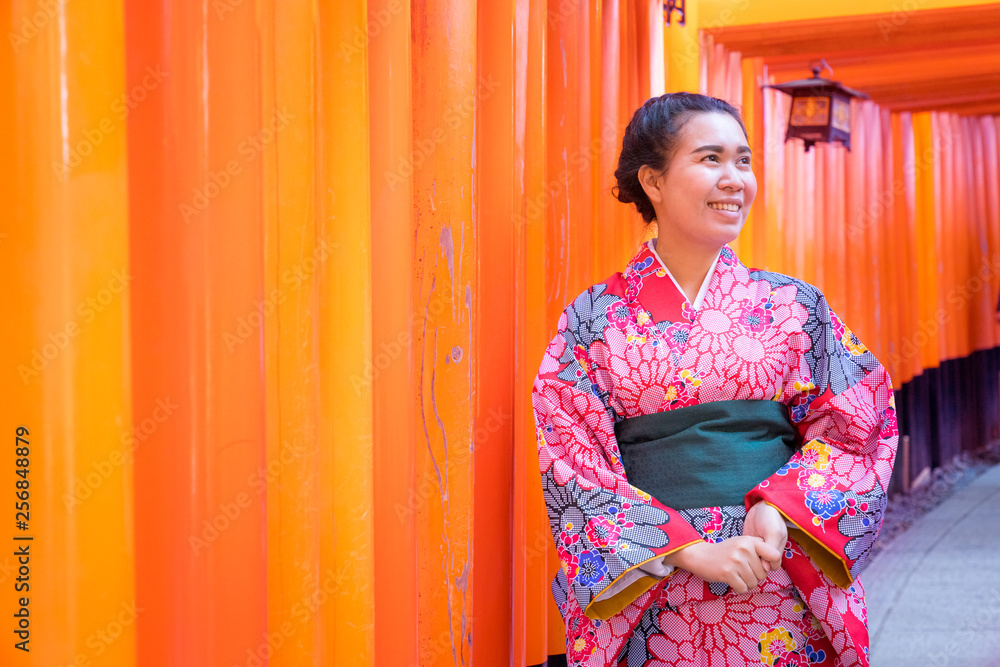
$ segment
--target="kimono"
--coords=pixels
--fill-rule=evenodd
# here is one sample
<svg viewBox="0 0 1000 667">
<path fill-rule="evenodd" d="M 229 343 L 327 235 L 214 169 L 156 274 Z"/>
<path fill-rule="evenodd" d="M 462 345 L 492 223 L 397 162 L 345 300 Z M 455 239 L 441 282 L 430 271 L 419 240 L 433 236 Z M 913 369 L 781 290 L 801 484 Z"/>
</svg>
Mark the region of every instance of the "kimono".
<svg viewBox="0 0 1000 667">
<path fill-rule="evenodd" d="M 625 270 L 586 290 L 564 309 L 532 390 L 543 494 L 561 565 L 551 589 L 565 622 L 568 665 L 595 667 L 793 665 L 868 666 L 868 628 L 861 572 L 881 525 L 898 440 L 891 381 L 883 367 L 829 307 L 820 289 L 793 277 L 745 267 L 728 246 L 723 247 L 694 307 L 684 296 L 655 252 L 655 240 L 641 246 Z M 628 482 L 614 428 L 625 419 L 717 401 L 777 401 L 784 405 L 798 441 L 787 462 L 747 491 L 742 505 L 673 509 Z M 783 515 L 789 528 L 781 567 L 744 595 L 661 562 L 663 557 L 700 540 L 717 542 L 742 533 L 746 510 L 759 501 L 770 503 Z"/>
</svg>

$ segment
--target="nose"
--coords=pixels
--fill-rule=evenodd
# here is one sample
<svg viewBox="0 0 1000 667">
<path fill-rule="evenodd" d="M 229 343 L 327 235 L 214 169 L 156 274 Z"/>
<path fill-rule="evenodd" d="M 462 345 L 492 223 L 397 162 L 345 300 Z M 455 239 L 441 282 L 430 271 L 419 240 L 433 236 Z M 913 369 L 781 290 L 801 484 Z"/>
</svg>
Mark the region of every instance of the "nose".
<svg viewBox="0 0 1000 667">
<path fill-rule="evenodd" d="M 742 190 L 744 186 L 743 180 L 737 167 L 732 163 L 727 163 L 723 168 L 719 178 L 718 187 L 721 189 L 736 191 Z"/>
</svg>

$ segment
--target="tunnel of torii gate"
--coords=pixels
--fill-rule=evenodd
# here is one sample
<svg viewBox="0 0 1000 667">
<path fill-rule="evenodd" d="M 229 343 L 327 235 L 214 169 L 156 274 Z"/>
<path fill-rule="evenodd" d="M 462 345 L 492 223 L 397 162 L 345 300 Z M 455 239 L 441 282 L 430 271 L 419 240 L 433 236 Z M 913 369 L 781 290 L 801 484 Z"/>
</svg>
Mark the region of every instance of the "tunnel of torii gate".
<svg viewBox="0 0 1000 667">
<path fill-rule="evenodd" d="M 0 557 L 5 610 L 27 609 L 22 646 L 0 643 L 4 665 L 478 665 L 539 665 L 566 652 L 564 629 L 549 588 L 559 563 L 541 498 L 530 386 L 563 307 L 586 287 L 622 268 L 640 241 L 656 233 L 610 195 L 624 125 L 643 100 L 668 91 L 704 91 L 743 109 L 760 190 L 746 227 L 732 247 L 745 264 L 797 276 L 817 287 L 891 374 L 901 439 L 892 492 L 918 485 L 930 470 L 998 438 L 1000 243 L 1000 4 L 957 0 L 801 2 L 610 0 L 237 0 L 80 3 L 18 0 L 0 18 L 9 48 L 0 49 L 6 222 L 0 228 L 0 270 L 7 302 L 2 382 L 8 500 L 28 503 L 30 518 L 6 502 L 8 536 L 30 536 L 30 593 L 16 593 L 17 556 Z M 804 78 L 823 60 L 824 75 L 869 96 L 851 101 L 850 144 L 784 142 L 791 97 L 767 86 Z"/>
</svg>

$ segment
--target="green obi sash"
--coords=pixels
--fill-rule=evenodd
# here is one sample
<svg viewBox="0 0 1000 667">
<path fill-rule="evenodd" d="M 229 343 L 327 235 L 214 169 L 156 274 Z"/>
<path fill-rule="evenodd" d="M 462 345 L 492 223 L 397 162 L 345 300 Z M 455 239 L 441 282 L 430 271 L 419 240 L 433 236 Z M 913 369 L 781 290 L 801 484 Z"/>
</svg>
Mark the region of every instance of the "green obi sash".
<svg viewBox="0 0 1000 667">
<path fill-rule="evenodd" d="M 629 484 L 650 494 L 665 506 L 675 509 L 685 509 L 744 504 L 745 494 L 788 462 L 796 447 L 797 435 L 789 417 L 788 408 L 780 402 L 763 400 L 731 400 L 712 402 L 625 419 L 615 425 L 615 433 Z"/>
</svg>

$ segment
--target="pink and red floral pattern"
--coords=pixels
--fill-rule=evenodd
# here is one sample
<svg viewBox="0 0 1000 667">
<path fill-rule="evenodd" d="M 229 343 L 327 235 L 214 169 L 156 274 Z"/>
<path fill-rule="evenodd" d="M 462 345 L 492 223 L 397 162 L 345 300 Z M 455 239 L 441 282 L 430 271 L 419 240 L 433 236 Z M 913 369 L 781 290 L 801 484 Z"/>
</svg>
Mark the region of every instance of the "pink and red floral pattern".
<svg viewBox="0 0 1000 667">
<path fill-rule="evenodd" d="M 775 665 L 867 666 L 868 640 L 863 586 L 858 576 L 879 530 L 898 437 L 891 383 L 883 367 L 829 308 L 820 290 L 794 278 L 745 267 L 728 247 L 723 248 L 698 311 L 678 291 L 649 244 L 643 245 L 624 271 L 589 289 L 568 306 L 542 362 L 533 393 L 543 491 L 561 565 L 552 589 L 567 625 L 567 657 L 572 666 L 697 665 L 711 658 L 712 666 Z M 745 507 L 765 499 L 800 528 L 786 546 L 782 567 L 751 593 L 740 595 L 679 569 L 633 599 L 621 599 L 621 610 L 604 619 L 597 616 L 595 602 L 606 599 L 611 584 L 632 581 L 642 564 L 699 540 L 719 540 L 741 534 L 744 507 L 672 509 L 628 483 L 613 430 L 616 421 L 716 400 L 774 400 L 786 405 L 802 444 L 789 462 L 746 494 Z M 840 560 L 826 572 L 795 541 L 813 541 Z"/>
</svg>

